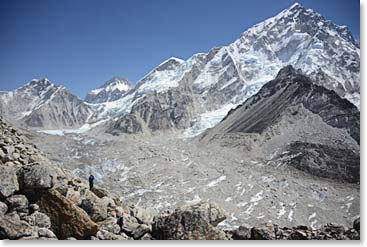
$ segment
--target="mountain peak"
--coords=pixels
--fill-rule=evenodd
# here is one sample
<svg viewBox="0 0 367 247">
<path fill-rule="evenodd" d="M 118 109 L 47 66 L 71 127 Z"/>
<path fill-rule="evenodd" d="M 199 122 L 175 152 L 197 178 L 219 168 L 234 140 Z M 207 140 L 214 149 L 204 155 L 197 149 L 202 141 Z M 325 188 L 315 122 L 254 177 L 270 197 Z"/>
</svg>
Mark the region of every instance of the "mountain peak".
<svg viewBox="0 0 367 247">
<path fill-rule="evenodd" d="M 299 71 L 295 71 L 297 70 L 291 65 L 287 65 L 289 66 L 286 66 L 279 71 L 276 77 L 277 78 L 282 78 L 289 77 L 293 75 L 299 74 Z"/>
<path fill-rule="evenodd" d="M 156 70 L 159 71 L 166 70 L 170 70 L 174 69 L 178 66 L 185 62 L 184 60 L 175 57 L 171 57 L 169 58 L 157 66 Z"/>
<path fill-rule="evenodd" d="M 25 85 L 49 85 L 53 84 L 48 80 L 50 79 L 45 78 L 41 78 L 39 79 L 33 79 L 27 84 Z"/>
<path fill-rule="evenodd" d="M 288 9 L 289 10 L 303 8 L 303 6 L 297 2 L 295 2 L 295 3 L 291 5 Z"/>
<path fill-rule="evenodd" d="M 106 82 L 100 87 L 89 92 L 85 99 L 86 102 L 91 103 L 101 103 L 118 100 L 119 99 L 124 95 L 133 87 L 132 83 L 128 80 L 124 78 L 115 76 Z"/>
<path fill-rule="evenodd" d="M 109 80 L 102 86 L 99 88 L 105 88 L 109 86 L 116 85 L 126 85 L 131 86 L 131 82 L 127 79 L 122 77 L 115 76 L 113 77 Z"/>
</svg>

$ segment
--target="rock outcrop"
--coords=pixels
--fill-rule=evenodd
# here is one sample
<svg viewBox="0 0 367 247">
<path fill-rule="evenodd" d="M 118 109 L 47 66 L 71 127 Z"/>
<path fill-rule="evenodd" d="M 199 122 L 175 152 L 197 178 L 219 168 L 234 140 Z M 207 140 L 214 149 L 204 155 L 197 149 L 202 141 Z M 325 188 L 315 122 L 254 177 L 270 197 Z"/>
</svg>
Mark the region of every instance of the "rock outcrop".
<svg viewBox="0 0 367 247">
<path fill-rule="evenodd" d="M 259 92 L 231 111 L 219 124 L 205 132 L 200 138 L 201 142 L 208 144 L 212 142 L 218 142 L 226 146 L 242 146 L 250 153 L 254 149 L 253 155 L 275 166 L 288 165 L 315 175 L 355 183 L 359 181 L 360 141 L 360 113 L 356 106 L 339 96 L 334 92 L 316 84 L 308 77 L 302 74 L 300 70 L 296 71 L 291 65 L 280 70 L 276 78 L 265 84 Z"/>
</svg>

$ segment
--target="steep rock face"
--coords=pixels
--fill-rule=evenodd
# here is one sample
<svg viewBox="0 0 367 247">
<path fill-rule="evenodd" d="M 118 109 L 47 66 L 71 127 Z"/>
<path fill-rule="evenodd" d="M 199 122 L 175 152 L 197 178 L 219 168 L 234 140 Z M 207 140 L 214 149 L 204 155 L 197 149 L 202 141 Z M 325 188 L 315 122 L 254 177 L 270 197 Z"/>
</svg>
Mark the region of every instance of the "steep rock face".
<svg viewBox="0 0 367 247">
<path fill-rule="evenodd" d="M 109 126 L 106 127 L 106 132 L 111 134 L 114 135 L 119 135 L 123 133 L 131 134 L 142 133 L 146 133 L 150 130 L 146 127 L 146 123 L 140 117 L 133 114 L 128 114 L 121 118 L 120 118 L 116 121 L 111 122 Z"/>
<path fill-rule="evenodd" d="M 289 164 L 299 169 L 307 171 L 315 175 L 345 180 L 351 182 L 357 182 L 359 178 L 359 156 L 360 114 L 358 109 L 350 102 L 339 97 L 335 92 L 312 83 L 310 79 L 298 72 L 293 67 L 289 66 L 282 69 L 275 79 L 265 84 L 260 91 L 234 110 L 230 111 L 220 124 L 209 130 L 201 136 L 201 141 L 207 143 L 230 136 L 238 135 L 238 139 L 244 139 L 249 141 L 249 147 L 259 147 L 264 159 L 270 159 L 275 163 Z M 254 143 L 257 139 L 261 142 Z"/>
<path fill-rule="evenodd" d="M 24 118 L 24 122 L 29 126 L 38 128 L 51 129 L 74 128 L 82 126 L 84 124 L 91 113 L 90 108 L 82 101 L 75 96 L 71 94 L 64 88 L 61 88 L 58 92 L 52 99 L 51 101 L 44 105 L 32 111 L 29 115 Z"/>
<path fill-rule="evenodd" d="M 180 90 L 172 90 L 162 93 L 158 93 L 154 92 L 147 95 L 141 100 L 132 106 L 131 113 L 140 116 L 151 130 L 162 130 L 172 128 L 176 128 L 181 129 L 189 127 L 190 122 L 189 121 L 194 113 L 194 100 L 190 94 Z"/>
<path fill-rule="evenodd" d="M 285 148 L 290 152 L 285 155 L 289 157 L 285 162 L 299 169 L 321 177 L 334 178 L 354 183 L 358 183 L 360 180 L 360 155 L 358 151 L 341 147 L 336 147 L 322 144 L 294 142 Z M 283 154 L 279 157 L 285 156 Z"/>
<path fill-rule="evenodd" d="M 96 104 L 99 103 L 114 101 L 119 99 L 127 93 L 133 87 L 131 82 L 124 78 L 116 77 L 114 77 L 108 81 L 103 85 L 100 87 L 89 92 L 85 98 L 85 102 Z"/>
<path fill-rule="evenodd" d="M 118 118 L 130 113 L 136 104 L 135 109 L 145 103 L 151 102 L 150 96 L 144 97 L 155 91 L 159 94 L 190 88 L 189 92 L 188 97 L 197 102 L 192 110 L 190 104 L 185 111 L 191 113 L 183 115 L 185 119 L 180 122 L 190 122 L 188 133 L 196 135 L 205 128 L 212 127 L 232 108 L 242 103 L 248 98 L 256 93 L 265 83 L 274 78 L 279 70 L 287 65 L 291 65 L 298 69 L 311 78 L 313 82 L 334 91 L 340 96 L 349 100 L 359 108 L 360 50 L 347 27 L 337 25 L 327 20 L 319 14 L 298 4 L 295 4 L 277 15 L 262 22 L 252 27 L 245 32 L 233 43 L 227 46 L 214 48 L 207 53 L 196 54 L 185 61 L 175 58 L 171 58 L 161 64 L 137 83 L 136 87 L 113 105 L 105 105 L 100 108 L 101 114 L 97 114 L 96 119 L 108 117 Z M 159 114 L 159 118 L 155 118 L 156 123 L 147 123 L 148 126 L 167 128 L 177 127 L 176 125 L 166 123 L 174 120 L 172 115 L 168 122 L 165 114 Z M 139 114 L 140 115 L 150 115 L 151 109 L 143 108 Z M 156 108 L 165 108 L 166 102 L 158 101 Z"/>
<path fill-rule="evenodd" d="M 2 107 L 2 116 L 14 123 L 35 128 L 53 129 L 66 128 L 72 128 L 79 127 L 84 124 L 91 113 L 91 109 L 82 101 L 72 94 L 65 88 L 61 86 L 56 86 L 46 79 L 42 79 L 38 80 L 34 80 L 22 87 L 12 92 L 2 92 L 0 95 L 0 100 Z"/>
</svg>

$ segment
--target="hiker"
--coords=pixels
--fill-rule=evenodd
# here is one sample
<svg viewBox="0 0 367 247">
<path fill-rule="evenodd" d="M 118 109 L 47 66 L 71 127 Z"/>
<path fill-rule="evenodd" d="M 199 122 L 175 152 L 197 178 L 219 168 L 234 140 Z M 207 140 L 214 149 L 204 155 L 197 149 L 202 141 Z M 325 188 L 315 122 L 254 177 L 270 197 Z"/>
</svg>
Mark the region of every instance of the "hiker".
<svg viewBox="0 0 367 247">
<path fill-rule="evenodd" d="M 91 191 L 93 189 L 94 181 L 94 177 L 95 176 L 91 175 L 89 177 L 89 185 Z"/>
</svg>

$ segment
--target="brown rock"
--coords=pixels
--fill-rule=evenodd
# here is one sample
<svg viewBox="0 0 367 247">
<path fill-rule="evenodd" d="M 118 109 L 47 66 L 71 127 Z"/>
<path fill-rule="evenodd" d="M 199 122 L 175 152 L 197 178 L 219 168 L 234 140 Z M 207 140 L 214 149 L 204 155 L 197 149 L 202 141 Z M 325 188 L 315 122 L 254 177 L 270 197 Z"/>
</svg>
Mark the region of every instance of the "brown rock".
<svg viewBox="0 0 367 247">
<path fill-rule="evenodd" d="M 46 213 L 50 217 L 52 226 L 51 229 L 56 234 L 59 239 L 65 239 L 69 237 L 74 237 L 78 239 L 85 239 L 91 236 L 96 234 L 98 231 L 98 225 L 92 221 L 90 219 L 86 212 L 79 208 L 74 203 L 63 196 L 55 190 L 49 190 L 42 195 L 37 204 L 40 206 L 41 211 Z"/>
</svg>

